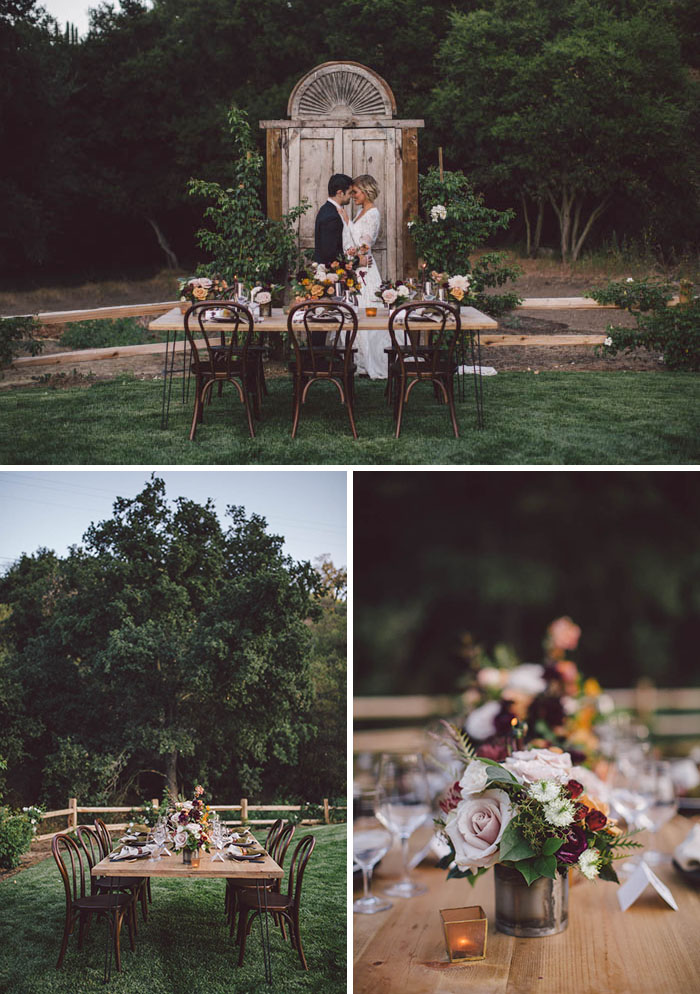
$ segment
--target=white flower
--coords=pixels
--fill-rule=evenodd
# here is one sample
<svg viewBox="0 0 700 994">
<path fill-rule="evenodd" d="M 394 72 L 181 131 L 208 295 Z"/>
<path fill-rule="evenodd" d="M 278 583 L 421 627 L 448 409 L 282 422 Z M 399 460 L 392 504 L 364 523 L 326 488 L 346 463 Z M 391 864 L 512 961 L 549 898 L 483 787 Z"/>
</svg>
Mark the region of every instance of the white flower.
<svg viewBox="0 0 700 994">
<path fill-rule="evenodd" d="M 415 221 L 411 221 L 407 222 L 407 226 L 410 230 L 415 224 Z"/>
<path fill-rule="evenodd" d="M 564 783 L 571 779 L 571 758 L 568 753 L 556 752 L 546 749 L 534 749 L 514 752 L 504 760 L 503 764 L 516 778 L 520 783 L 533 783 L 543 780 L 553 780 Z"/>
<path fill-rule="evenodd" d="M 604 342 L 604 345 L 608 347 L 612 346 L 613 342 L 613 341 L 611 336 L 607 336 Z"/>
<path fill-rule="evenodd" d="M 408 288 L 404 284 L 400 284 L 396 289 L 398 296 L 409 296 L 410 292 Z"/>
<path fill-rule="evenodd" d="M 439 204 L 432 207 L 430 211 L 431 219 L 434 223 L 441 219 L 446 219 L 447 213 L 445 206 Z"/>
<path fill-rule="evenodd" d="M 485 689 L 500 689 L 503 685 L 507 677 L 506 672 L 495 667 L 490 666 L 481 668 L 476 675 L 476 679 L 479 686 Z"/>
<path fill-rule="evenodd" d="M 506 792 L 499 789 L 489 789 L 476 796 L 469 796 L 447 815 L 445 832 L 451 841 L 455 851 L 455 860 L 460 870 L 469 870 L 473 872 L 480 867 L 489 867 L 498 860 L 500 841 L 504 831 L 513 816 L 512 805 Z"/>
<path fill-rule="evenodd" d="M 186 830 L 196 838 L 199 838 L 202 829 L 200 824 L 195 822 L 187 823 Z"/>
<path fill-rule="evenodd" d="M 272 297 L 270 292 L 266 291 L 260 291 L 255 298 L 255 302 L 258 304 L 265 304 L 270 303 Z"/>
<path fill-rule="evenodd" d="M 487 765 L 477 760 L 473 760 L 467 767 L 459 783 L 460 788 L 464 797 L 471 794 L 479 793 L 486 788 L 488 783 L 487 772 Z"/>
<path fill-rule="evenodd" d="M 395 302 L 398 296 L 397 291 L 391 288 L 390 288 L 382 292 L 382 298 L 387 306 L 388 306 Z"/>
<path fill-rule="evenodd" d="M 339 278 L 336 272 L 330 272 L 324 277 L 328 282 L 334 283 L 338 281 Z"/>
<path fill-rule="evenodd" d="M 570 716 L 576 714 L 579 708 L 579 704 L 576 699 L 568 695 L 564 695 L 561 699 L 561 703 L 565 714 Z"/>
<path fill-rule="evenodd" d="M 497 701 L 488 701 L 470 713 L 465 722 L 465 729 L 470 738 L 480 741 L 487 739 L 496 733 L 496 729 L 495 724 L 495 720 L 501 709 L 501 704 Z"/>
<path fill-rule="evenodd" d="M 600 869 L 600 852 L 594 848 L 584 850 L 579 857 L 577 864 L 582 874 L 588 879 L 594 879 L 599 875 Z"/>
<path fill-rule="evenodd" d="M 517 691 L 528 695 L 535 696 L 543 692 L 547 686 L 547 682 L 544 676 L 544 667 L 539 664 L 524 663 L 514 668 L 509 674 L 505 687 L 505 691 Z"/>
<path fill-rule="evenodd" d="M 543 803 L 552 802 L 560 798 L 560 786 L 557 781 L 547 780 L 543 780 L 531 784 L 528 790 L 528 795 Z"/>
<path fill-rule="evenodd" d="M 460 289 L 467 293 L 470 283 L 469 277 L 465 275 L 456 275 L 449 278 L 448 285 L 450 289 Z"/>
<path fill-rule="evenodd" d="M 557 827 L 567 827 L 574 821 L 575 809 L 573 802 L 567 799 L 559 798 L 544 805 L 544 815 L 547 822 Z"/>
<path fill-rule="evenodd" d="M 634 281 L 634 279 L 630 277 L 631 278 L 627 278 L 626 281 L 628 283 L 633 283 Z"/>
</svg>

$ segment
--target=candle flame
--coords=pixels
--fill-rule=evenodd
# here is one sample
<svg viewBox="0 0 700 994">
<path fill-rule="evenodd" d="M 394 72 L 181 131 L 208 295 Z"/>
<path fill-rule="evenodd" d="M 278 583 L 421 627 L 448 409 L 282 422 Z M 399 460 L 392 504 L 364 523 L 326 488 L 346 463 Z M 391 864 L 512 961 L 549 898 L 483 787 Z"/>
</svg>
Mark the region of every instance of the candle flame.
<svg viewBox="0 0 700 994">
<path fill-rule="evenodd" d="M 515 728 L 518 724 L 518 719 L 515 717 L 513 717 L 510 723 L 513 728 Z"/>
</svg>

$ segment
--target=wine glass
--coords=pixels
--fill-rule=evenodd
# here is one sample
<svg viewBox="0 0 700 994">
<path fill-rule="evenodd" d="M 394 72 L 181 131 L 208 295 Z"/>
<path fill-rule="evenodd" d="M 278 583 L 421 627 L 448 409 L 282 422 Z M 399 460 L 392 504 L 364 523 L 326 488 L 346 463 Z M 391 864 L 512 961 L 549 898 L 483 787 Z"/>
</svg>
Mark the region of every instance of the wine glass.
<svg viewBox="0 0 700 994">
<path fill-rule="evenodd" d="M 218 814 L 214 813 L 211 822 L 211 839 L 216 851 L 212 857 L 212 861 L 225 861 L 222 852 L 224 841 L 224 829 Z"/>
<path fill-rule="evenodd" d="M 363 878 L 363 896 L 354 902 L 353 909 L 355 913 L 372 914 L 392 908 L 391 902 L 371 894 L 371 881 L 373 869 L 392 846 L 392 835 L 377 818 L 375 812 L 377 801 L 377 789 L 359 791 L 354 799 L 353 834 L 353 863 L 361 869 Z"/>
<path fill-rule="evenodd" d="M 647 802 L 642 817 L 642 826 L 650 831 L 650 849 L 645 852 L 642 859 L 653 866 L 668 861 L 671 857 L 655 849 L 656 834 L 661 827 L 675 815 L 678 805 L 674 784 L 671 775 L 670 762 L 649 759 L 642 767 L 639 786 L 640 792 Z"/>
<path fill-rule="evenodd" d="M 156 854 L 152 857 L 157 861 L 162 859 L 162 854 L 168 835 L 167 826 L 165 821 L 161 816 L 157 821 L 153 833 L 153 839 L 157 846 Z"/>
<path fill-rule="evenodd" d="M 427 891 L 425 887 L 416 883 L 410 876 L 408 845 L 409 838 L 431 813 L 429 790 L 423 756 L 419 754 L 396 755 L 383 753 L 380 762 L 377 789 L 376 816 L 401 841 L 404 871 L 403 879 L 385 891 L 386 895 L 400 897 L 412 897 Z"/>
</svg>

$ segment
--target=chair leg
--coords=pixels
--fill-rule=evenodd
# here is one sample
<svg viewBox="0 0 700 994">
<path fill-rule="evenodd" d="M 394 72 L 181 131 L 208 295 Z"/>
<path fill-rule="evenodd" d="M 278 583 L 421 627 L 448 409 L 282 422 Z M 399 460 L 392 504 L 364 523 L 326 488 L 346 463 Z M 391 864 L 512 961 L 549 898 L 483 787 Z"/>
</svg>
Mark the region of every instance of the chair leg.
<svg viewBox="0 0 700 994">
<path fill-rule="evenodd" d="M 295 379 L 294 404 L 293 421 L 291 437 L 295 439 L 299 420 L 300 412 L 302 390 L 301 389 L 301 382 Z"/>
<path fill-rule="evenodd" d="M 144 882 L 139 888 L 139 892 L 143 921 L 147 923 L 148 917 L 148 912 L 147 895 L 146 886 Z"/>
<path fill-rule="evenodd" d="M 121 926 L 123 917 L 123 912 L 118 911 L 115 916 L 114 926 L 114 947 L 116 968 L 118 972 L 121 972 L 121 961 L 120 942 L 119 942 Z"/>
<path fill-rule="evenodd" d="M 81 950 L 83 946 L 84 934 L 85 933 L 86 917 L 87 917 L 84 912 L 80 912 L 79 915 L 78 945 L 78 949 Z"/>
<path fill-rule="evenodd" d="M 151 878 L 147 876 L 146 880 L 146 884 L 148 903 L 150 904 L 152 903 L 151 882 Z"/>
<path fill-rule="evenodd" d="M 455 437 L 459 439 L 459 433 L 456 418 L 456 414 L 454 400 L 454 382 L 451 378 L 446 384 L 447 400 L 448 405 Z"/>
<path fill-rule="evenodd" d="M 61 966 L 67 949 L 68 940 L 72 930 L 72 922 L 71 918 L 67 913 L 64 928 L 64 932 L 62 942 L 56 967 L 58 970 Z"/>
<path fill-rule="evenodd" d="M 135 952 L 135 929 L 134 924 L 136 916 L 133 904 L 127 910 L 127 925 L 129 934 L 130 946 L 131 950 Z"/>
<path fill-rule="evenodd" d="M 347 380 L 345 382 L 345 403 L 354 440 L 357 440 L 358 437 L 354 419 L 353 404 L 351 380 L 349 384 Z"/>
<path fill-rule="evenodd" d="M 247 931 L 248 909 L 242 906 L 239 912 L 239 925 L 240 945 L 238 963 L 238 967 L 243 965 Z"/>
<path fill-rule="evenodd" d="M 293 915 L 293 928 L 296 938 L 296 947 L 304 970 L 308 972 L 308 967 L 301 940 L 298 911 L 298 908 Z"/>
<path fill-rule="evenodd" d="M 396 426 L 395 437 L 398 439 L 400 435 L 405 397 L 405 384 L 402 378 L 399 385 L 398 402 L 398 406 L 396 418 Z"/>
</svg>

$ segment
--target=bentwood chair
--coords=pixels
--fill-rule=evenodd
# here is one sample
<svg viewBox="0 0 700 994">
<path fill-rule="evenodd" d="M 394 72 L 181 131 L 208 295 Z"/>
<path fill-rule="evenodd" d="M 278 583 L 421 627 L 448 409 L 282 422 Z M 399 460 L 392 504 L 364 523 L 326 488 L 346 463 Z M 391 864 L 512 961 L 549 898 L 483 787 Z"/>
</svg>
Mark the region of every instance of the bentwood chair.
<svg viewBox="0 0 700 994">
<path fill-rule="evenodd" d="M 265 849 L 270 857 L 283 869 L 285 857 L 295 831 L 295 825 L 290 822 L 285 825 L 282 819 L 278 819 L 269 829 L 265 844 Z M 237 900 L 237 892 L 246 888 L 259 886 L 254 882 L 249 882 L 227 878 L 226 909 L 230 923 L 230 936 L 234 934 L 236 916 Z M 263 881 L 259 884 L 273 891 L 279 891 L 280 880 L 276 878 Z"/>
<path fill-rule="evenodd" d="M 419 383 L 429 383 L 438 399 L 447 404 L 455 437 L 459 437 L 454 400 L 454 382 L 458 367 L 454 354 L 462 334 L 459 307 L 444 302 L 414 302 L 397 307 L 390 315 L 389 328 L 392 344 L 388 365 L 389 395 L 393 402 L 396 439 L 400 436 L 404 410 L 412 392 Z"/>
<path fill-rule="evenodd" d="M 354 417 L 354 378 L 356 367 L 353 358 L 353 346 L 358 326 L 356 312 L 348 305 L 338 301 L 304 301 L 291 308 L 288 316 L 287 327 L 294 351 L 294 360 L 289 364 L 293 377 L 293 415 L 292 438 L 296 437 L 301 408 L 305 404 L 310 387 L 316 382 L 331 382 L 338 391 L 341 403 L 346 408 L 353 437 L 358 439 Z"/>
<path fill-rule="evenodd" d="M 189 440 L 194 440 L 197 425 L 203 421 L 205 403 L 211 399 L 211 393 L 215 384 L 232 383 L 245 410 L 250 436 L 255 437 L 252 416 L 253 410 L 259 418 L 261 387 L 257 360 L 251 351 L 253 335 L 253 316 L 247 308 L 233 301 L 216 301 L 216 309 L 225 309 L 229 316 L 213 330 L 211 322 L 205 320 L 206 311 L 212 311 L 212 301 L 205 301 L 195 304 L 187 310 L 184 319 L 185 334 L 190 350 L 190 370 L 195 380 L 195 404 Z"/>
<path fill-rule="evenodd" d="M 66 905 L 64 932 L 56 969 L 61 968 L 69 938 L 78 922 L 78 948 L 81 949 L 86 928 L 93 915 L 107 919 L 113 938 L 115 959 L 117 970 L 121 971 L 120 933 L 125 916 L 127 920 L 131 949 L 135 950 L 133 916 L 130 910 L 134 901 L 134 896 L 118 892 L 106 893 L 86 893 L 85 873 L 89 868 L 84 850 L 65 834 L 56 834 L 52 841 L 52 853 L 59 869 L 65 889 Z"/>
<path fill-rule="evenodd" d="M 301 940 L 299 921 L 301 895 L 304 873 L 316 840 L 312 835 L 306 835 L 296 846 L 290 865 L 287 894 L 249 889 L 239 893 L 239 921 L 240 943 L 238 966 L 243 964 L 246 940 L 256 916 L 268 913 L 285 921 L 289 924 L 292 947 L 297 951 L 304 970 L 308 970 Z"/>
<path fill-rule="evenodd" d="M 92 877 L 92 893 L 110 893 L 114 891 L 131 894 L 133 901 L 134 928 L 137 932 L 136 902 L 140 900 L 143 920 L 147 921 L 148 915 L 146 897 L 146 878 L 142 877 Z M 105 853 L 101 838 L 96 830 L 84 825 L 79 825 L 76 830 L 80 844 L 84 850 L 90 870 L 110 852 Z"/>
<path fill-rule="evenodd" d="M 94 828 L 100 841 L 102 858 L 108 856 L 112 851 L 112 842 L 108 827 L 102 818 L 95 818 L 94 823 Z M 151 877 L 145 877 L 145 886 L 148 902 L 152 904 L 151 883 Z"/>
</svg>

